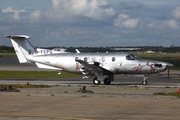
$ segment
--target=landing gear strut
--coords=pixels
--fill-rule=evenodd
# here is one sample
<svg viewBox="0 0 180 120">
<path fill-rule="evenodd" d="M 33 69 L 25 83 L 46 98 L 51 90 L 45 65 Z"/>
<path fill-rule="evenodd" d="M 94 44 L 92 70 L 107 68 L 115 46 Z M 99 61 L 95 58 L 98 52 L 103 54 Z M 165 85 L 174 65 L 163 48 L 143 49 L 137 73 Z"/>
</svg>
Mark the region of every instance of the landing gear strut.
<svg viewBox="0 0 180 120">
<path fill-rule="evenodd" d="M 148 81 L 147 83 L 147 76 L 145 75 L 142 82 L 142 85 L 147 85 Z"/>
</svg>

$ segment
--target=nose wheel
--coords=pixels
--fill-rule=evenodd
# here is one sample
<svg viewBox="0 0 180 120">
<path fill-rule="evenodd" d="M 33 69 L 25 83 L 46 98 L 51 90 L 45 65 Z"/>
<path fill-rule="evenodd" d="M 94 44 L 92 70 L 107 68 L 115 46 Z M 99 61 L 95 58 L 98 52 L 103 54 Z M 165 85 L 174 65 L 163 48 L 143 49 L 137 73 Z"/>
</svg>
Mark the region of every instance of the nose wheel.
<svg viewBox="0 0 180 120">
<path fill-rule="evenodd" d="M 147 76 L 145 75 L 142 82 L 142 85 L 147 85 L 148 84 L 147 80 Z"/>
<path fill-rule="evenodd" d="M 142 83 L 142 85 L 147 85 L 148 82 L 145 80 L 143 80 Z"/>
</svg>

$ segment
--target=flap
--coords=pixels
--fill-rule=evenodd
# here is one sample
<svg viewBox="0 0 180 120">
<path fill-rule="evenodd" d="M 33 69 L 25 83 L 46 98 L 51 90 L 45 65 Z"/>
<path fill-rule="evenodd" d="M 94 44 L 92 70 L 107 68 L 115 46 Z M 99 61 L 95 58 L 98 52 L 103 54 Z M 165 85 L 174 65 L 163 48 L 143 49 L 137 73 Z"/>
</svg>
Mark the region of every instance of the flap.
<svg viewBox="0 0 180 120">
<path fill-rule="evenodd" d="M 86 62 L 82 60 L 75 60 L 78 62 L 83 66 L 86 67 L 82 69 L 84 70 L 81 72 L 88 72 L 92 74 L 93 73 L 102 73 L 103 75 L 114 74 L 112 72 L 98 65 L 100 64 L 97 62 L 89 62 L 91 63 L 87 62 Z"/>
</svg>

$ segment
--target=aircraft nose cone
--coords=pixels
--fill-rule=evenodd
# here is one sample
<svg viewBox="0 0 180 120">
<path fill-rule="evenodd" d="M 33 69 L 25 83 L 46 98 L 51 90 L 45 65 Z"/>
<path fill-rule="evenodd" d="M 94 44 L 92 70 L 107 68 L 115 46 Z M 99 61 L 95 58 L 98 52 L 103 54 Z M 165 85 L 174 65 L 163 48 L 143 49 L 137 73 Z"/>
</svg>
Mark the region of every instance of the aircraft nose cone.
<svg viewBox="0 0 180 120">
<path fill-rule="evenodd" d="M 156 67 L 160 69 L 165 69 L 175 66 L 173 64 L 166 62 L 159 62 L 155 64 Z"/>
<path fill-rule="evenodd" d="M 166 62 L 167 63 L 163 63 L 163 67 L 164 66 L 167 68 L 175 66 L 174 65 L 170 63 Z"/>
<path fill-rule="evenodd" d="M 168 64 L 165 66 L 171 67 L 175 66 L 174 65 L 170 63 L 166 63 Z"/>
<path fill-rule="evenodd" d="M 169 68 L 174 66 L 174 65 L 170 63 L 166 62 L 159 62 L 161 63 L 156 63 L 155 65 L 158 69 L 159 72 L 166 71 L 164 70 L 171 69 Z"/>
</svg>

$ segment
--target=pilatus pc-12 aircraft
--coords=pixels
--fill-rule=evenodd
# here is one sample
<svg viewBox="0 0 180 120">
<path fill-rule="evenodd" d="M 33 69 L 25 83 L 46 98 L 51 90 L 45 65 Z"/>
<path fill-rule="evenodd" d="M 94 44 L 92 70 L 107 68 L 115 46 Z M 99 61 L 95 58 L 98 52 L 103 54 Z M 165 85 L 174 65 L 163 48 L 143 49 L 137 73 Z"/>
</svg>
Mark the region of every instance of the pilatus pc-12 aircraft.
<svg viewBox="0 0 180 120">
<path fill-rule="evenodd" d="M 143 75 L 143 79 L 142 83 L 143 85 L 147 85 L 147 75 L 162 72 L 169 68 L 169 67 L 173 66 L 172 64 L 164 62 L 141 59 L 129 53 L 80 53 L 79 51 L 76 53 L 63 52 L 59 53 L 51 53 L 51 51 L 47 51 L 47 53 L 42 53 L 42 54 L 33 47 L 28 40 L 31 36 L 21 35 L 8 35 L 10 36 L 5 36 L 6 38 L 10 38 L 13 46 L 15 50 L 17 56 L 20 63 L 31 63 L 36 64 L 38 68 L 51 69 L 59 71 L 59 72 L 64 71 L 74 73 L 81 73 L 85 76 L 82 78 L 88 78 L 93 77 L 93 82 L 95 85 L 99 85 L 103 81 L 105 85 L 109 85 L 113 80 L 114 82 L 114 75 L 116 74 L 120 74 Z"/>
</svg>

